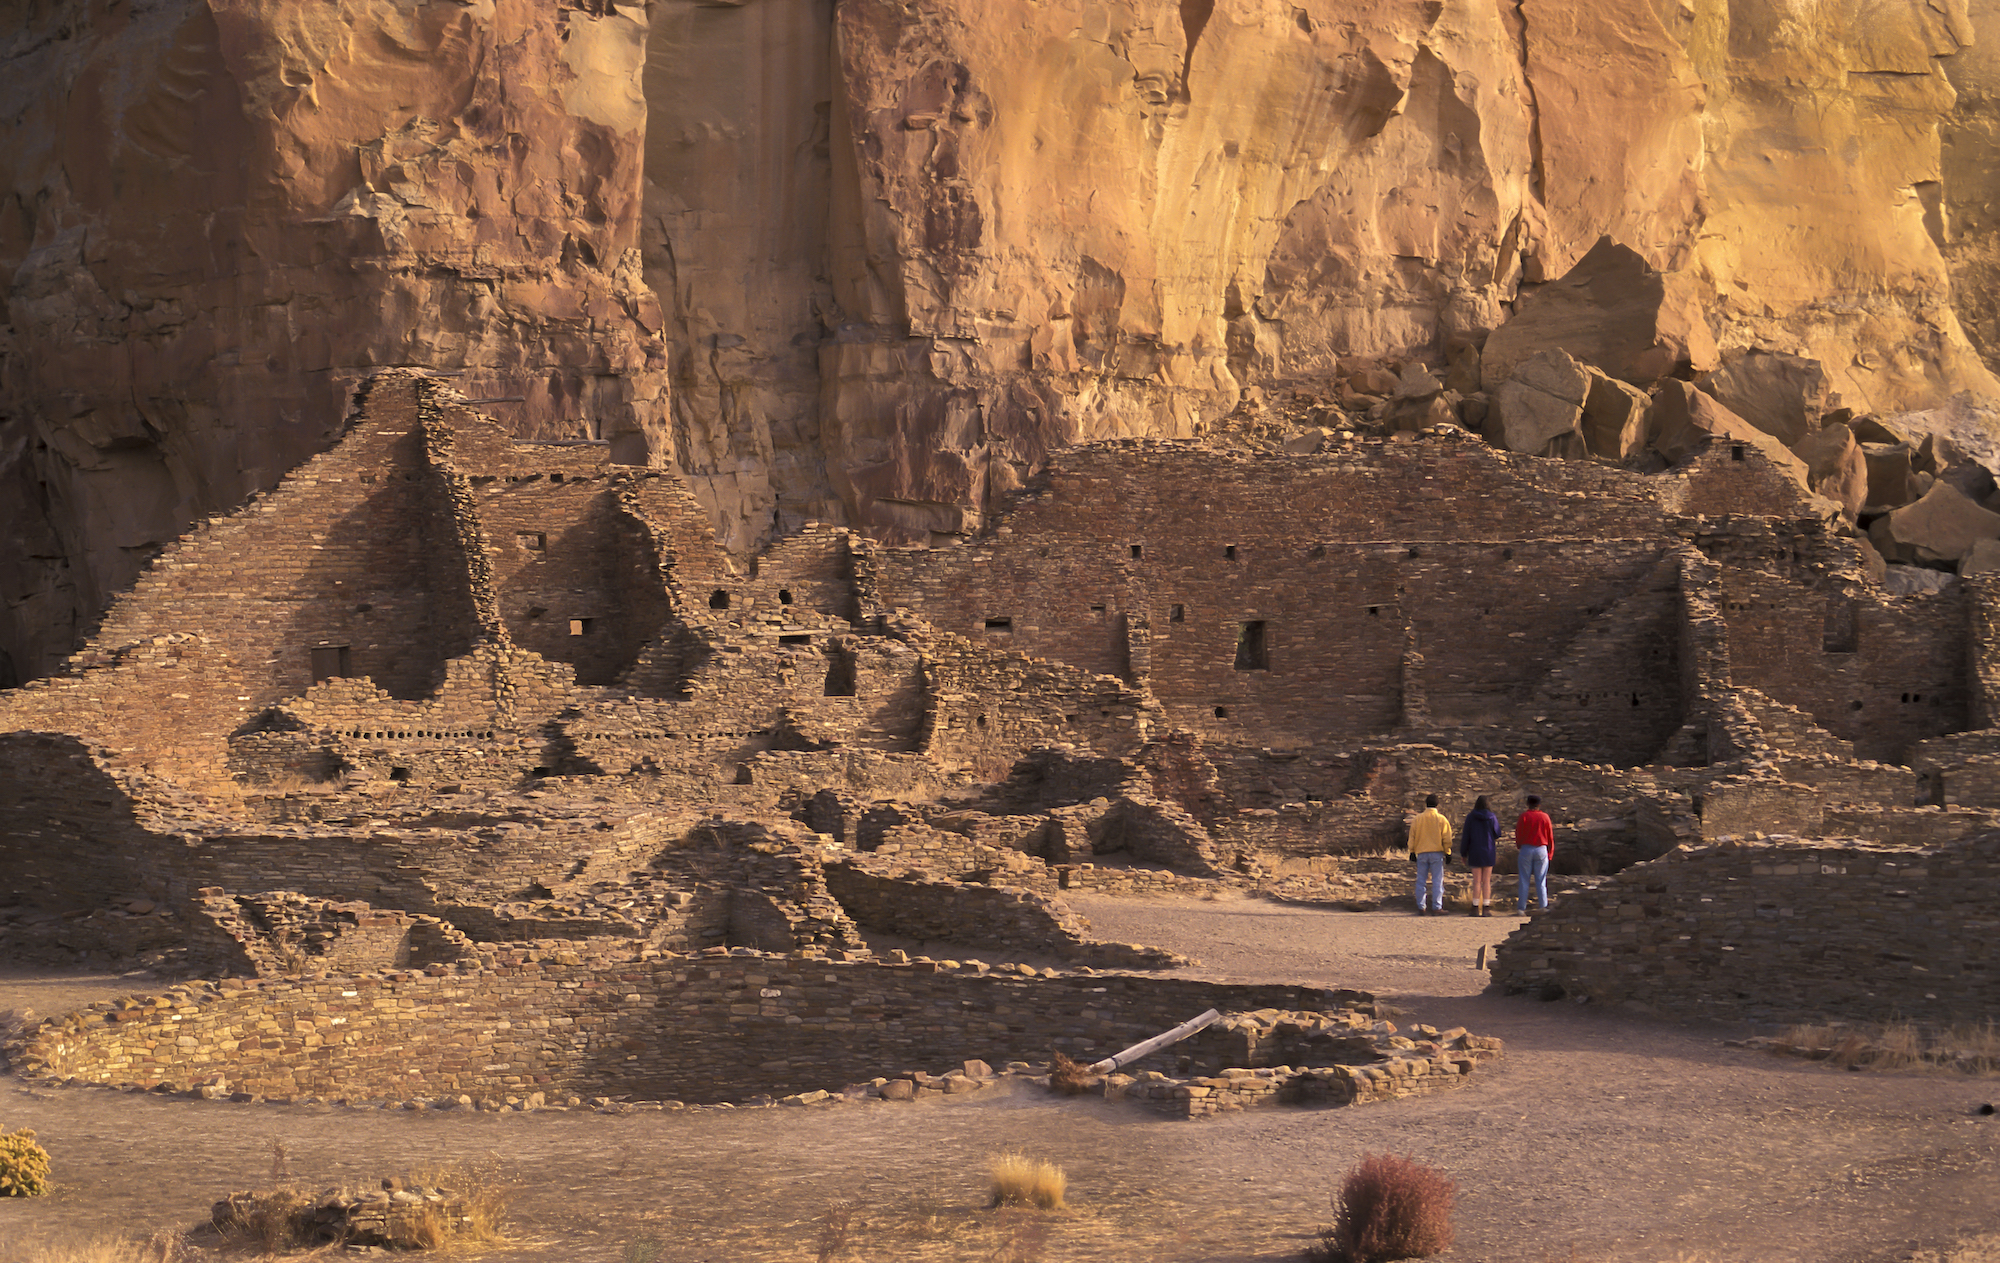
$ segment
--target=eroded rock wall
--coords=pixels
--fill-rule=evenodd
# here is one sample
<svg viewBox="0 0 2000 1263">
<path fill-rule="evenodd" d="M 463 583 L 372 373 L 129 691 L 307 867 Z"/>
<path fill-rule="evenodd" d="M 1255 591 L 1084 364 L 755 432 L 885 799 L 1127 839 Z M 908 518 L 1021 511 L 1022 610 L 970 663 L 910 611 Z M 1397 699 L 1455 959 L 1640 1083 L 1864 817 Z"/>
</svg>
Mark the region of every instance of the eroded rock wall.
<svg viewBox="0 0 2000 1263">
<path fill-rule="evenodd" d="M 0 264 L 8 317 L 0 339 L 0 667 L 23 679 L 50 669 L 119 586 L 197 517 L 231 509 L 333 440 L 357 381 L 381 365 L 412 364 L 461 373 L 458 384 L 530 438 L 605 438 L 625 460 L 643 463 L 664 451 L 665 358 L 658 305 L 641 276 L 637 227 L 646 104 L 638 87 L 647 25 L 640 9 L 525 0 L 401 4 L 386 0 L 167 0 L 42 4 L 0 3 Z"/>
<path fill-rule="evenodd" d="M 1994 0 L 1840 0 L 1805 13 L 1773 0 L 1502 0 L 841 0 L 657 0 L 643 7 L 602 0 L 0 0 L 0 285 L 0 653 L 0 683 L 47 671 L 152 552 L 199 516 L 229 509 L 332 440 L 353 382 L 383 363 L 447 370 L 523 437 L 607 440 L 620 461 L 680 463 L 727 546 L 742 552 L 813 519 L 845 521 L 899 542 L 962 535 L 1054 448 L 1091 437 L 1193 435 L 1256 384 L 1415 355 L 1440 368 L 1510 318 L 1515 302 L 1612 236 L 1700 299 L 1723 350 L 1755 346 L 1820 360 L 1829 390 L 1855 409 L 1932 408 L 1954 393 L 2000 394 L 1974 349 L 2000 340 L 1987 282 L 1996 263 L 1991 52 L 1973 41 Z"/>
</svg>

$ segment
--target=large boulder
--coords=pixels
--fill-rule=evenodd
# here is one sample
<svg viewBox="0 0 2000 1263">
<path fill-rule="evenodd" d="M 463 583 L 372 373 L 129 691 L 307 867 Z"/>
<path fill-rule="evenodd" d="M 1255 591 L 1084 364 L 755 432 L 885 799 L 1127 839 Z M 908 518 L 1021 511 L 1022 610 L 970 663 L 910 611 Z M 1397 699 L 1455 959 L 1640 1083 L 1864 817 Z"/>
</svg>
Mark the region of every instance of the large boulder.
<svg viewBox="0 0 2000 1263">
<path fill-rule="evenodd" d="M 1574 456 L 1582 454 L 1581 422 L 1592 379 L 1587 369 L 1561 350 L 1545 350 L 1517 365 L 1509 378 L 1499 385 L 1492 400 L 1497 418 L 1488 419 L 1506 450 L 1524 454 Z"/>
<path fill-rule="evenodd" d="M 1923 492 L 1914 485 L 1917 472 L 1913 465 L 1914 454 L 1908 444 L 1867 442 L 1864 438 L 1862 445 L 1867 471 L 1867 504 L 1883 510 L 1909 504 Z"/>
<path fill-rule="evenodd" d="M 1722 367 L 1696 377 L 1697 385 L 1733 412 L 1790 446 L 1796 446 L 1816 430 L 1828 396 L 1827 377 L 1819 361 L 1783 353 L 1749 350 L 1724 353 Z"/>
<path fill-rule="evenodd" d="M 1840 505 L 1844 516 L 1852 522 L 1867 502 L 1868 472 L 1866 457 L 1850 426 L 1835 421 L 1793 445 L 1793 452 L 1807 465 L 1808 488 Z"/>
<path fill-rule="evenodd" d="M 1670 378 L 1660 382 L 1647 415 L 1647 430 L 1654 449 L 1669 462 L 1680 463 L 1713 438 L 1754 445 L 1779 467 L 1792 474 L 1804 488 L 1808 482 L 1807 465 L 1775 438 L 1743 419 L 1689 383 Z"/>
<path fill-rule="evenodd" d="M 1646 439 L 1645 419 L 1649 403 L 1649 397 L 1638 388 L 1612 378 L 1594 367 L 1589 367 L 1590 382 L 1580 427 L 1584 443 L 1590 455 L 1620 461 L 1627 459 L 1643 449 Z"/>
<path fill-rule="evenodd" d="M 1955 565 L 1971 554 L 1978 541 L 2000 539 L 2000 515 L 1978 506 L 1949 483 L 1935 481 L 1919 500 L 1875 519 L 1869 529 L 1869 539 L 1889 564 Z"/>
<path fill-rule="evenodd" d="M 1580 360 L 1600 367 L 1613 377 L 1643 386 L 1679 368 L 1706 369 L 1714 366 L 1718 355 L 1692 280 L 1652 270 L 1638 253 L 1607 238 L 1601 239 L 1569 272 L 1522 301 L 1516 314 L 1491 334 L 1481 354 L 1482 383 L 1491 394 L 1527 360 L 1548 349 L 1559 349 Z"/>
</svg>

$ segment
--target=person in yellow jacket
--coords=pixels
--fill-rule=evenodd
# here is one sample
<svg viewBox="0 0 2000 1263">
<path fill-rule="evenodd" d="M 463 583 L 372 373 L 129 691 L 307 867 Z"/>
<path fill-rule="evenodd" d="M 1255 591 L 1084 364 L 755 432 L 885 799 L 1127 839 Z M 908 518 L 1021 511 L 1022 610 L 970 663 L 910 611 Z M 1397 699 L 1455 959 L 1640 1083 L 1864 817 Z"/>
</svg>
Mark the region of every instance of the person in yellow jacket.
<svg viewBox="0 0 2000 1263">
<path fill-rule="evenodd" d="M 1436 794 L 1426 795 L 1426 810 L 1411 821 L 1409 836 L 1409 854 L 1417 869 L 1415 891 L 1418 915 L 1443 915 L 1444 875 L 1452 831 L 1450 821 L 1437 809 L 1438 801 Z"/>
</svg>

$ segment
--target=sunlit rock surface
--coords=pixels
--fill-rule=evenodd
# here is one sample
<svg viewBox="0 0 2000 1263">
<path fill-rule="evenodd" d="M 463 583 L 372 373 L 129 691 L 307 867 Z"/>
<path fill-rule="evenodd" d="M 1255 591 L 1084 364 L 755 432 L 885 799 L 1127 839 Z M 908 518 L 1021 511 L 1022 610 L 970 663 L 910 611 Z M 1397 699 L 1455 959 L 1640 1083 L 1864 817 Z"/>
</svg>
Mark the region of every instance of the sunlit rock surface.
<svg viewBox="0 0 2000 1263">
<path fill-rule="evenodd" d="M 334 438 L 353 383 L 385 363 L 434 367 L 527 438 L 608 441 L 619 460 L 678 464 L 736 551 L 822 518 L 909 543 L 959 535 L 1051 449 L 1086 437 L 1195 435 L 1251 386 L 1417 357 L 1442 372 L 1606 238 L 1637 253 L 1700 318 L 1720 354 L 1756 349 L 1818 361 L 1830 400 L 1862 413 L 1945 409 L 1977 433 L 1999 388 L 1978 355 L 2000 351 L 1996 66 L 1989 0 L 1843 0 L 1803 16 L 1775 0 L 1680 5 L 1572 0 L 842 0 L 657 0 L 648 7 L 597 0 L 0 0 L 0 627 L 0 682 L 46 673 L 157 546 L 198 517 L 230 509 Z"/>
</svg>

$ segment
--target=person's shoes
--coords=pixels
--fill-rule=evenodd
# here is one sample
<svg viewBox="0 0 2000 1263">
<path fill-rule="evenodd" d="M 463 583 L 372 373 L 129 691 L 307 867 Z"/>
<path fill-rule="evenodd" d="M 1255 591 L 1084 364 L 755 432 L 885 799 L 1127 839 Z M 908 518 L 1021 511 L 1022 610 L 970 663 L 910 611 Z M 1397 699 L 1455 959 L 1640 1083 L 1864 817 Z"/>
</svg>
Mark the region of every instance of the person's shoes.
<svg viewBox="0 0 2000 1263">
<path fill-rule="evenodd" d="M 1475 905 L 1469 911 L 1466 915 L 1476 917 L 1482 914 L 1479 907 Z"/>
<path fill-rule="evenodd" d="M 1482 905 L 1478 910 L 1478 915 L 1484 917 L 1490 916 L 1490 905 Z"/>
</svg>

